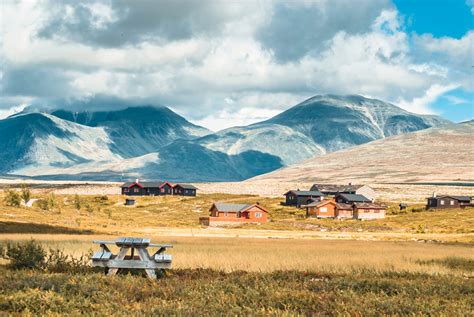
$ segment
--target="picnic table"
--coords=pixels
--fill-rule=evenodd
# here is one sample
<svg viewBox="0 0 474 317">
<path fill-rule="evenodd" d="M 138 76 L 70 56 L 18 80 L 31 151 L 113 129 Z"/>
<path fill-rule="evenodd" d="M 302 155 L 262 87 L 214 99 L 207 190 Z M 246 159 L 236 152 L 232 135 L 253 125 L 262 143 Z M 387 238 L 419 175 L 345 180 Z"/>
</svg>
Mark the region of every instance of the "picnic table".
<svg viewBox="0 0 474 317">
<path fill-rule="evenodd" d="M 172 255 L 164 253 L 167 248 L 172 248 L 172 245 L 162 244 L 152 244 L 148 238 L 121 237 L 114 241 L 93 241 L 93 243 L 100 245 L 101 250 L 93 254 L 92 259 L 92 265 L 95 267 L 105 267 L 107 275 L 112 276 L 116 274 L 119 269 L 144 269 L 148 277 L 152 279 L 156 279 L 156 270 L 166 269 L 171 267 L 172 259 Z M 117 255 L 114 255 L 107 245 L 117 245 L 120 249 Z M 151 256 L 148 250 L 149 247 L 159 248 Z"/>
</svg>

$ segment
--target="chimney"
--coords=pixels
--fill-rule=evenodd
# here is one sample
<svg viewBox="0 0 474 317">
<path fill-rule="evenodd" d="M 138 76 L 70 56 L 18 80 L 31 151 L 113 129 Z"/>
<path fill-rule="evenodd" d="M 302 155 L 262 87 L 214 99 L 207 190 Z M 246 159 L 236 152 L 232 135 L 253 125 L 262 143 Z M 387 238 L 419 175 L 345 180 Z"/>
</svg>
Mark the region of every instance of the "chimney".
<svg viewBox="0 0 474 317">
<path fill-rule="evenodd" d="M 139 184 L 137 183 L 139 183 L 139 178 L 136 178 L 135 183 Z"/>
<path fill-rule="evenodd" d="M 350 182 L 347 184 L 350 186 L 353 184 Z"/>
<path fill-rule="evenodd" d="M 436 196 L 436 192 L 433 192 L 432 197 L 435 198 L 436 198 L 437 194 Z"/>
<path fill-rule="evenodd" d="M 261 204 L 257 201 L 256 204 L 257 205 Z"/>
</svg>

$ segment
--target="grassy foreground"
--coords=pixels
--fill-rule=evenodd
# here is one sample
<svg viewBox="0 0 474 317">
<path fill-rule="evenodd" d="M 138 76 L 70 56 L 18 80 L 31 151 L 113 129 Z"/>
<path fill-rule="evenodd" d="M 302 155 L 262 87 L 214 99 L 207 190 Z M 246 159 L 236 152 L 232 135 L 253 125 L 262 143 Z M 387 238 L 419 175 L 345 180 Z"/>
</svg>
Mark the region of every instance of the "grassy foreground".
<svg viewBox="0 0 474 317">
<path fill-rule="evenodd" d="M 353 272 L 349 274 L 323 274 L 307 272 L 279 271 L 268 273 L 255 273 L 239 271 L 228 273 L 206 269 L 182 270 L 171 270 L 157 281 L 150 281 L 141 276 L 124 275 L 111 278 L 98 273 L 48 273 L 28 271 L 14 271 L 0 267 L 0 310 L 7 313 L 50 314 L 81 315 L 217 315 L 354 315 L 364 316 L 379 315 L 431 315 L 460 316 L 472 314 L 474 286 L 474 281 L 460 276 L 447 276 L 400 272 L 379 273 L 370 271 Z"/>
</svg>

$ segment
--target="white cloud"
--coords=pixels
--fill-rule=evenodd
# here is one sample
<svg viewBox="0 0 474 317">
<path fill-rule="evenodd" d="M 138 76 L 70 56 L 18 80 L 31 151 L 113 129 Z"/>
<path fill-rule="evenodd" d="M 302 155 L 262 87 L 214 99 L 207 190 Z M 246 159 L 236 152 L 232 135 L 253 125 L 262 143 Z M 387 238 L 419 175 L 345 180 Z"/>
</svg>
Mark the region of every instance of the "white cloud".
<svg viewBox="0 0 474 317">
<path fill-rule="evenodd" d="M 435 114 L 435 112 L 429 108 L 430 104 L 437 100 L 441 96 L 446 93 L 459 87 L 455 85 L 448 85 L 444 86 L 436 84 L 427 89 L 423 96 L 417 97 L 412 99 L 408 101 L 404 99 L 400 99 L 397 103 L 400 107 L 413 112 L 424 114 Z"/>
<path fill-rule="evenodd" d="M 210 115 L 202 119 L 192 122 L 199 125 L 205 126 L 214 131 L 219 131 L 231 127 L 248 125 L 254 123 L 262 121 L 268 119 L 273 116 L 277 115 L 280 111 L 276 109 L 248 108 L 242 108 L 237 111 L 231 111 L 224 109 Z"/>
<path fill-rule="evenodd" d="M 462 98 L 450 95 L 447 95 L 442 97 L 447 100 L 449 103 L 454 105 L 467 104 L 469 103 L 469 100 Z"/>
<path fill-rule="evenodd" d="M 318 93 L 360 94 L 398 103 L 407 110 L 425 113 L 432 112 L 429 104 L 443 93 L 457 87 L 474 90 L 471 67 L 474 32 L 469 32 L 462 39 L 438 38 L 428 35 L 412 37 L 403 31 L 403 22 L 397 12 L 388 2 L 368 1 L 356 13 L 356 17 L 366 17 L 365 21 L 353 20 L 334 23 L 335 16 L 348 10 L 344 5 L 323 1 L 293 4 L 269 1 L 251 3 L 251 7 L 235 4 L 226 5 L 213 3 L 196 13 L 188 8 L 183 12 L 171 9 L 176 23 L 186 34 L 173 34 L 168 28 L 150 18 L 141 25 L 145 33 L 166 32 L 167 36 L 136 38 L 126 43 L 118 42 L 100 44 L 99 38 L 86 40 L 87 31 L 74 30 L 75 23 L 84 23 L 107 34 L 108 27 L 122 21 L 123 13 L 111 2 L 86 4 L 86 21 L 77 7 L 64 9 L 62 20 L 67 22 L 60 38 L 55 36 L 38 37 L 38 31 L 47 24 L 60 7 L 50 10 L 48 6 L 27 1 L 2 3 L 2 29 L 0 33 L 0 56 L 4 61 L 1 88 L 5 98 L 47 98 L 80 97 L 102 94 L 134 99 L 144 99 L 172 106 L 187 117 L 215 129 L 237 124 L 248 124 L 268 117 Z M 304 22 L 319 17 L 318 23 L 295 25 L 296 37 L 292 42 L 290 36 L 277 46 L 276 37 L 269 42 L 263 39 L 264 35 L 278 36 L 277 30 L 285 25 L 276 24 L 275 18 L 286 13 L 298 22 L 298 14 L 306 11 Z M 46 89 L 46 85 L 37 85 L 36 89 L 27 89 L 32 82 L 17 79 L 31 69 L 40 69 L 45 83 L 65 81 L 58 89 Z M 179 25 L 182 18 L 190 15 L 198 25 L 194 28 L 189 25 Z M 328 31 L 328 37 L 314 39 L 310 35 L 323 29 Z M 291 49 L 298 45 L 297 50 L 283 59 L 280 53 L 282 49 Z M 211 21 L 217 21 L 218 31 L 208 29 Z M 135 12 L 142 12 L 154 2 L 148 2 Z M 17 78 L 16 82 L 5 83 L 5 79 Z M 127 21 L 135 26 L 141 21 Z M 0 101 L 0 108 L 6 104 Z"/>
</svg>

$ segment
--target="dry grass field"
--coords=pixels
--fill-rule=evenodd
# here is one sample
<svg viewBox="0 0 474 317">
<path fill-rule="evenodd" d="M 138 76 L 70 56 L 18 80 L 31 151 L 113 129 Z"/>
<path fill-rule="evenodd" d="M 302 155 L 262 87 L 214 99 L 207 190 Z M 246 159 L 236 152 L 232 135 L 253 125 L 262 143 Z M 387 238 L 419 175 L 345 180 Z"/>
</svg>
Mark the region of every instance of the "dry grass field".
<svg viewBox="0 0 474 317">
<path fill-rule="evenodd" d="M 468 315 L 472 312 L 474 287 L 474 208 L 424 212 L 421 204 L 412 203 L 406 213 L 398 214 L 395 204 L 390 204 L 390 215 L 385 219 L 369 221 L 318 219 L 303 219 L 304 210 L 280 205 L 282 198 L 248 195 L 202 193 L 195 197 L 138 197 L 136 206 L 123 206 L 124 197 L 117 195 L 76 195 L 67 192 L 70 188 L 40 188 L 33 191 L 34 198 L 39 199 L 32 207 L 8 207 L 4 201 L 5 193 L 0 194 L 0 245 L 36 241 L 46 250 L 63 250 L 65 254 L 78 258 L 99 248 L 91 242 L 96 239 L 112 240 L 120 236 L 151 237 L 153 242 L 172 243 L 173 268 L 154 283 L 137 272 L 124 272 L 111 278 L 85 264 L 78 267 L 62 264 L 42 269 L 13 269 L 7 259 L 0 260 L 0 312 L 7 314 L 40 315 L 150 315 L 290 315 L 446 315 L 453 316 Z M 206 214 L 213 201 L 259 202 L 270 210 L 272 221 L 261 225 L 244 225 L 232 228 L 202 228 L 197 219 Z"/>
<path fill-rule="evenodd" d="M 268 239 L 213 237 L 155 237 L 152 242 L 173 244 L 173 248 L 168 250 L 174 257 L 173 267 L 180 269 L 191 269 L 202 268 L 219 270 L 228 272 L 241 270 L 256 272 L 268 272 L 280 270 L 289 270 L 334 273 L 349 273 L 355 271 L 362 271 L 368 269 L 375 272 L 402 271 L 435 274 L 468 274 L 474 278 L 474 272 L 464 272 L 443 265 L 442 260 L 454 257 L 468 259 L 474 262 L 474 246 L 469 244 L 446 244 L 411 242 L 373 241 L 306 239 Z M 13 241 L 27 241 L 33 238 L 47 248 L 62 249 L 67 253 L 77 257 L 99 248 L 91 242 L 97 239 L 115 240 L 116 236 L 78 235 L 27 234 L 12 234 L 10 235 L 0 235 L 0 242 Z"/>
<path fill-rule="evenodd" d="M 407 240 L 414 239 L 456 242 L 474 242 L 474 208 L 433 211 L 425 211 L 422 205 L 416 204 L 410 205 L 406 213 L 399 214 L 395 204 L 390 204 L 389 215 L 384 219 L 367 221 L 322 219 L 305 219 L 303 209 L 280 205 L 282 199 L 247 195 L 213 194 L 200 194 L 196 197 L 163 196 L 151 197 L 139 197 L 135 206 L 123 206 L 124 197 L 119 195 L 98 196 L 86 195 L 82 196 L 68 195 L 37 194 L 33 196 L 43 201 L 54 199 L 54 207 L 42 209 L 38 200 L 32 207 L 13 207 L 5 205 L 0 194 L 0 233 L 60 233 L 109 234 L 120 235 L 129 234 L 158 236 L 163 235 L 269 237 L 294 237 L 309 238 L 313 237 L 334 238 L 338 237 L 374 240 Z M 264 224 L 247 224 L 229 228 L 207 228 L 199 226 L 199 217 L 208 215 L 209 207 L 216 201 L 255 203 L 257 201 L 271 212 L 271 221 Z M 80 208 L 75 204 L 78 198 Z"/>
</svg>

